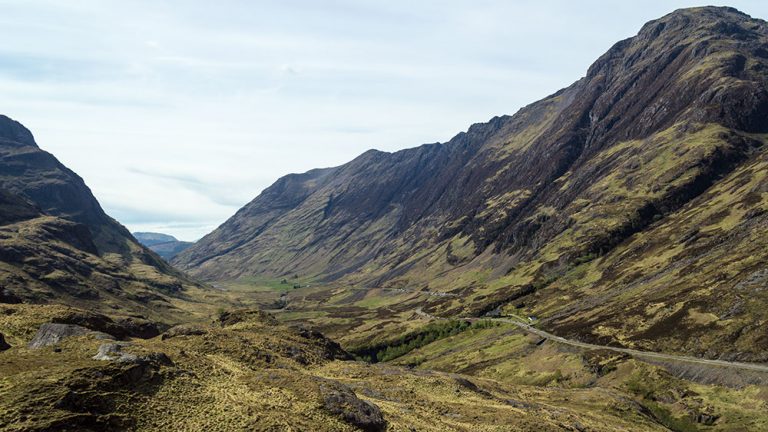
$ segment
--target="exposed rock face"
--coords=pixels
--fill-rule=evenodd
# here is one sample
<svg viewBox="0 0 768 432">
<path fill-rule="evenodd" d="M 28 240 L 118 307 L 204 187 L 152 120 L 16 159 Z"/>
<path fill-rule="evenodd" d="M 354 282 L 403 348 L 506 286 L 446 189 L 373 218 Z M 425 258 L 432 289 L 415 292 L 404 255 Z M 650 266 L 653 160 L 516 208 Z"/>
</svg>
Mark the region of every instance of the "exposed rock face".
<svg viewBox="0 0 768 432">
<path fill-rule="evenodd" d="M 120 225 L 104 213 L 99 204 L 81 178 L 62 164 L 50 154 L 40 149 L 29 131 L 19 123 L 4 116 L 0 116 L 0 173 L 0 187 L 25 198 L 36 205 L 46 214 L 61 217 L 87 226 L 103 251 L 125 251 L 124 242 L 112 242 L 118 237 L 130 238 L 130 234 Z"/>
<path fill-rule="evenodd" d="M 187 325 L 179 325 L 171 328 L 166 331 L 161 335 L 161 339 L 164 340 L 180 336 L 195 336 L 207 334 L 203 328 L 197 326 Z"/>
<path fill-rule="evenodd" d="M 40 216 L 42 214 L 41 210 L 19 196 L 11 193 L 9 191 L 0 188 L 0 225 L 8 224 L 30 219 Z"/>
<path fill-rule="evenodd" d="M 10 292 L 3 288 L 0 288 L 0 303 L 11 304 L 17 304 L 21 302 L 21 299 L 16 295 Z"/>
<path fill-rule="evenodd" d="M 353 356 L 342 348 L 340 344 L 326 337 L 321 333 L 314 330 L 301 327 L 297 331 L 298 335 L 306 339 L 314 342 L 316 346 L 322 347 L 322 350 L 325 354 L 325 359 L 330 360 L 338 359 L 339 360 L 352 360 Z"/>
<path fill-rule="evenodd" d="M 712 122 L 725 127 L 723 139 L 733 146 L 690 162 L 704 165 L 708 179 L 731 169 L 751 148 L 744 138 L 727 132 L 731 129 L 753 133 L 768 132 L 768 99 L 765 49 L 768 33 L 765 24 L 729 8 L 684 9 L 645 25 L 637 36 L 618 43 L 592 65 L 586 76 L 569 87 L 510 116 L 497 117 L 484 124 L 476 124 L 447 143 L 427 145 L 390 154 L 373 150 L 340 167 L 285 176 L 234 215 L 231 219 L 175 259 L 175 263 L 194 274 L 211 279 L 264 273 L 278 275 L 296 272 L 334 278 L 354 272 L 374 260 L 380 276 L 387 280 L 408 271 L 409 257 L 443 244 L 438 253 L 445 254 L 446 239 L 470 237 L 473 256 L 489 248 L 497 252 L 527 255 L 574 224 L 572 204 L 579 199 L 589 199 L 589 187 L 622 168 L 610 157 L 595 164 L 599 155 L 620 143 L 645 139 L 674 126 L 682 137 Z M 632 211 L 651 206 L 650 214 L 672 210 L 699 192 L 693 179 L 684 185 L 659 184 L 669 192 L 655 200 L 638 200 L 625 215 L 625 223 L 633 221 Z M 613 234 L 626 238 L 627 232 L 591 236 L 580 248 L 588 251 L 611 246 Z"/>
<path fill-rule="evenodd" d="M 98 332 L 76 325 L 49 323 L 41 325 L 41 326 L 36 334 L 28 345 L 29 348 L 36 349 L 55 345 L 67 338 L 88 335 L 92 335 L 99 339 L 114 339 L 114 337 L 106 333 Z"/>
<path fill-rule="evenodd" d="M 93 358 L 94 360 L 107 361 L 135 362 L 139 359 L 135 354 L 124 353 L 122 350 L 123 345 L 119 343 L 106 343 L 100 345 L 97 353 Z"/>
<path fill-rule="evenodd" d="M 107 333 L 121 339 L 129 337 L 134 337 L 146 339 L 160 335 L 160 329 L 156 323 L 143 319 L 134 317 L 113 319 L 105 315 L 91 312 L 87 313 L 84 312 L 78 313 L 73 312 L 65 316 L 53 318 L 52 322 L 57 323 L 79 325 L 97 331 Z"/>
<path fill-rule="evenodd" d="M 167 301 L 163 295 L 174 295 L 192 282 L 153 253 L 139 244 L 124 227 L 106 215 L 82 179 L 63 165 L 53 156 L 38 147 L 29 131 L 16 121 L 0 115 L 0 262 L 4 269 L 0 274 L 0 302 L 8 303 L 27 302 L 57 302 L 82 305 L 89 301 L 94 308 L 124 308 L 131 312 L 141 311 L 153 301 Z"/>
<path fill-rule="evenodd" d="M 464 311 L 442 299 L 428 299 L 436 313 L 485 313 L 514 299 L 533 314 L 551 320 L 562 333 L 611 341 L 619 334 L 649 347 L 665 336 L 676 350 L 680 341 L 706 337 L 719 349 L 702 355 L 726 351 L 745 359 L 764 351 L 767 333 L 753 324 L 766 318 L 757 303 L 767 301 L 754 283 L 743 284 L 768 258 L 762 234 L 766 222 L 765 134 L 768 130 L 768 25 L 730 8 L 706 7 L 680 10 L 645 25 L 636 36 L 617 43 L 592 65 L 585 76 L 572 85 L 511 115 L 475 125 L 444 144 L 431 144 L 393 153 L 369 151 L 343 166 L 285 176 L 234 215 L 227 222 L 174 259 L 174 263 L 193 274 L 212 280 L 260 274 L 278 277 L 294 273 L 369 287 L 400 286 L 450 290 L 468 299 Z M 590 262 L 589 278 L 568 275 L 575 267 Z M 736 317 L 727 330 L 710 326 L 713 319 Z M 741 341 L 738 349 L 724 342 L 726 336 Z M 738 285 L 751 293 L 746 298 L 735 293 Z M 701 224 L 710 225 L 704 233 L 696 231 Z M 738 260 L 727 256 L 726 250 L 737 253 Z M 686 332 L 669 332 L 684 325 Z M 621 293 L 632 288 L 635 297 Z M 645 309 L 650 302 L 661 309 Z M 685 351 L 698 349 L 693 342 Z"/>
<path fill-rule="evenodd" d="M 131 345 L 128 343 L 104 343 L 99 346 L 97 354 L 92 357 L 94 360 L 107 361 L 112 361 L 120 363 L 151 364 L 169 366 L 173 366 L 173 363 L 167 355 L 163 353 L 156 352 L 143 355 L 139 355 L 122 351 L 123 348 Z"/>
<path fill-rule="evenodd" d="M 366 401 L 359 399 L 352 390 L 348 386 L 338 383 L 329 383 L 320 385 L 320 391 L 323 398 L 323 405 L 329 412 L 340 417 L 345 421 L 367 432 L 380 432 L 386 430 L 387 424 L 378 406 Z"/>
</svg>

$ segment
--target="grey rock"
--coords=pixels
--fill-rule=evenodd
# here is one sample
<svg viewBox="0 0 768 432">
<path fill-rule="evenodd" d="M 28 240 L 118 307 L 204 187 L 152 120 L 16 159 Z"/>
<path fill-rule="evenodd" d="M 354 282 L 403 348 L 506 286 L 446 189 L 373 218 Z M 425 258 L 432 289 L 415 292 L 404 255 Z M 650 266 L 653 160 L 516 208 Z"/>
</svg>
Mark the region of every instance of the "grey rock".
<svg viewBox="0 0 768 432">
<path fill-rule="evenodd" d="M 345 385 L 333 382 L 320 384 L 320 391 L 323 398 L 323 404 L 324 408 L 333 414 L 338 416 L 348 423 L 357 427 L 366 432 L 381 432 L 386 430 L 387 424 L 379 407 L 372 403 L 359 399 L 351 388 Z"/>
<path fill-rule="evenodd" d="M 167 355 L 159 352 L 155 352 L 140 356 L 135 354 L 123 352 L 123 347 L 131 345 L 128 343 L 105 343 L 100 345 L 97 354 L 91 359 L 103 361 L 113 361 L 121 363 L 150 364 L 171 366 L 174 364 Z"/>
<path fill-rule="evenodd" d="M 202 328 L 186 325 L 179 325 L 166 330 L 161 336 L 161 340 L 166 340 L 174 337 L 181 336 L 203 335 L 207 332 Z"/>
<path fill-rule="evenodd" d="M 581 423 L 577 421 L 573 423 L 573 427 L 576 431 L 581 432 L 587 432 L 588 430 L 588 428 L 581 424 Z"/>
<path fill-rule="evenodd" d="M 697 413 L 692 416 L 694 421 L 697 423 L 702 424 L 706 426 L 712 426 L 718 420 L 720 416 L 716 414 L 704 413 Z"/>
<path fill-rule="evenodd" d="M 116 361 L 135 362 L 139 358 L 135 355 L 122 352 L 122 348 L 124 344 L 116 343 L 105 343 L 100 345 L 97 354 L 93 358 L 94 360 L 109 361 Z"/>
<path fill-rule="evenodd" d="M 72 337 L 88 335 L 92 335 L 99 339 L 108 339 L 112 340 L 115 338 L 105 333 L 93 331 L 81 326 L 69 324 L 47 323 L 41 326 L 32 340 L 27 346 L 32 349 L 37 349 L 58 344 L 58 343 L 67 338 Z"/>
<path fill-rule="evenodd" d="M 158 364 L 168 366 L 174 366 L 173 362 L 165 353 L 159 352 L 153 352 L 146 355 L 140 357 L 140 360 L 154 364 Z"/>
<path fill-rule="evenodd" d="M 157 324 L 141 317 L 130 317 L 113 319 L 105 315 L 93 312 L 76 311 L 72 311 L 63 316 L 55 317 L 50 321 L 54 323 L 78 325 L 90 329 L 110 334 L 121 340 L 128 337 L 135 337 L 146 339 L 154 337 L 160 334 L 160 330 Z"/>
</svg>

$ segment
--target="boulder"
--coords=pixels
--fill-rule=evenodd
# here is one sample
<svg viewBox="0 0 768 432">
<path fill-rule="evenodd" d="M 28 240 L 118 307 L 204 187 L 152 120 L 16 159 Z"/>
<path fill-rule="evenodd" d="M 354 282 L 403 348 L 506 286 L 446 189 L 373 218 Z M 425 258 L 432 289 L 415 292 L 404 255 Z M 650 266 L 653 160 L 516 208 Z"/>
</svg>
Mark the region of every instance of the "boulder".
<svg viewBox="0 0 768 432">
<path fill-rule="evenodd" d="M 340 417 L 346 422 L 367 432 L 381 432 L 385 431 L 387 427 L 387 423 L 384 418 L 379 407 L 374 404 L 358 398 L 352 389 L 347 386 L 340 383 L 332 382 L 320 384 L 320 390 L 323 400 L 323 405 L 326 410 L 335 415 Z"/>
<path fill-rule="evenodd" d="M 0 352 L 8 349 L 12 347 L 5 341 L 4 336 L 1 332 L 0 334 Z"/>
<path fill-rule="evenodd" d="M 105 361 L 136 362 L 139 357 L 133 354 L 125 353 L 122 350 L 123 344 L 117 343 L 104 343 L 99 346 L 97 354 L 92 358 L 95 360 Z"/>
<path fill-rule="evenodd" d="M 32 340 L 28 345 L 29 348 L 34 349 L 55 345 L 67 338 L 72 337 L 88 335 L 92 335 L 99 339 L 114 339 L 114 337 L 108 334 L 94 331 L 78 325 L 53 323 L 46 323 L 41 326 Z"/>
<path fill-rule="evenodd" d="M 187 325 L 179 325 L 171 328 L 164 332 L 161 336 L 161 340 L 166 340 L 175 337 L 182 336 L 203 335 L 207 332 L 203 329 L 198 327 Z"/>
<path fill-rule="evenodd" d="M 171 366 L 174 364 L 167 355 L 159 352 L 155 352 L 144 355 L 139 355 L 123 352 L 123 347 L 131 345 L 128 343 L 105 343 L 100 345 L 97 354 L 91 359 L 103 361 L 113 361 L 121 363 L 150 364 Z"/>
<path fill-rule="evenodd" d="M 146 339 L 154 337 L 161 333 L 157 324 L 140 317 L 135 317 L 119 318 L 116 320 L 104 315 L 92 312 L 78 311 L 74 310 L 63 316 L 55 317 L 51 322 L 63 324 L 71 324 L 110 334 L 119 339 L 124 339 L 128 337 L 135 337 Z"/>
<path fill-rule="evenodd" d="M 149 339 L 160 335 L 161 331 L 160 325 L 147 319 L 135 317 L 128 318 L 120 318 L 115 321 L 115 327 L 119 328 L 126 336 L 135 337 L 143 339 Z"/>
</svg>

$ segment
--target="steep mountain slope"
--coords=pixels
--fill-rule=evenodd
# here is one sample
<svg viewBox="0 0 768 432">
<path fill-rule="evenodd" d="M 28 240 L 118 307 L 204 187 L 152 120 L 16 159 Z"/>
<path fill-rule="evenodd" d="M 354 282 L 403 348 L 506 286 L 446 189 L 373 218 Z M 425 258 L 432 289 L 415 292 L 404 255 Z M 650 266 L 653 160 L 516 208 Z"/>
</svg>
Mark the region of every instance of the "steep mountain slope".
<svg viewBox="0 0 768 432">
<path fill-rule="evenodd" d="M 166 234 L 145 232 L 137 232 L 132 234 L 139 242 L 163 258 L 169 260 L 184 250 L 191 246 L 193 242 L 180 241 L 174 237 Z"/>
<path fill-rule="evenodd" d="M 123 227 L 104 213 L 99 204 L 81 178 L 63 165 L 54 157 L 38 147 L 30 131 L 19 123 L 4 116 L 0 116 L 0 186 L 27 199 L 39 207 L 44 213 L 73 221 L 87 226 L 101 251 L 123 253 L 129 250 L 124 240 L 132 236 Z"/>
<path fill-rule="evenodd" d="M 473 127 L 444 144 L 433 144 L 389 154 L 373 150 L 340 167 L 284 177 L 217 229 L 173 261 L 182 268 L 211 281 L 263 274 L 278 277 L 289 274 L 366 287 L 386 286 L 449 292 L 458 296 L 421 298 L 424 308 L 438 314 L 484 313 L 506 303 L 544 318 L 544 324 L 581 338 L 606 338 L 609 342 L 755 359 L 765 355 L 768 339 L 762 325 L 767 318 L 759 281 L 768 258 L 760 232 L 767 197 L 762 188 L 764 148 L 768 124 L 768 24 L 732 9 L 709 7 L 680 10 L 645 25 L 635 37 L 617 43 L 590 67 L 586 76 L 570 86 L 517 112 Z M 686 331 L 664 333 L 680 324 Z M 696 345 L 705 333 L 709 344 Z M 737 343 L 718 343 L 726 336 Z M 698 231 L 703 222 L 714 226 Z"/>
<path fill-rule="evenodd" d="M 185 287 L 198 286 L 138 243 L 125 228 L 105 214 L 81 178 L 58 162 L 53 156 L 39 149 L 29 131 L 20 124 L 4 116 L 0 116 L 0 252 L 0 302 L 62 303 L 92 308 L 120 315 L 137 314 L 158 318 L 174 310 L 169 296 L 180 296 Z"/>
</svg>

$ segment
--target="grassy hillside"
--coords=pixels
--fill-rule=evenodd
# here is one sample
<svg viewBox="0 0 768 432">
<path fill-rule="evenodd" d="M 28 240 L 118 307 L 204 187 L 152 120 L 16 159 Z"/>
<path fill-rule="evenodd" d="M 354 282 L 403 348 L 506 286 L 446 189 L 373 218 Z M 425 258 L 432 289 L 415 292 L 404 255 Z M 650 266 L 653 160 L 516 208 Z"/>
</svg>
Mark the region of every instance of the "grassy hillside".
<svg viewBox="0 0 768 432">
<path fill-rule="evenodd" d="M 612 383 L 603 387 L 585 385 L 584 377 L 575 385 L 561 385 L 586 366 L 573 359 L 573 366 L 563 366 L 556 379 L 517 380 L 496 372 L 493 377 L 456 375 L 449 366 L 446 371 L 416 370 L 385 364 L 374 365 L 351 361 L 339 347 L 313 331 L 287 329 L 262 313 L 242 311 L 221 314 L 209 322 L 172 328 L 160 338 L 123 341 L 120 351 L 109 354 L 114 360 L 93 360 L 102 345 L 115 343 L 88 334 L 65 339 L 54 346 L 32 349 L 25 347 L 39 325 L 52 317 L 83 313 L 58 306 L 0 305 L 0 323 L 12 348 L 0 353 L 0 420 L 8 431 L 128 429 L 142 431 L 166 430 L 169 426 L 181 430 L 282 430 L 290 428 L 323 431 L 363 430 L 422 431 L 469 430 L 579 430 L 612 431 L 617 429 L 663 431 L 671 424 L 685 425 L 686 430 L 697 430 L 696 416 L 702 413 L 718 417 L 719 426 L 711 430 L 724 430 L 733 425 L 765 425 L 764 401 L 755 387 L 736 391 L 721 387 L 684 385 L 655 367 L 622 362 L 613 372 L 601 371 L 601 380 Z M 445 345 L 435 344 L 417 355 L 426 358 L 442 349 Z M 495 356 L 494 342 L 484 337 L 487 344 L 480 355 Z M 665 377 L 647 389 L 646 374 Z M 731 397 L 757 404 L 738 407 L 729 403 Z M 471 330 L 479 333 L 509 331 L 503 328 Z M 593 359 L 593 367 L 603 362 L 614 364 L 612 359 Z M 575 359 L 575 354 L 554 352 L 550 354 Z M 539 363 L 538 370 L 552 367 Z M 466 332 L 452 338 L 463 338 Z"/>
<path fill-rule="evenodd" d="M 584 79 L 511 115 L 473 126 L 450 141 L 391 153 L 370 151 L 341 167 L 285 177 L 245 207 L 226 223 L 175 259 L 177 265 L 206 280 L 221 281 L 256 277 L 278 279 L 297 274 L 327 286 L 289 293 L 284 297 L 293 315 L 309 319 L 351 344 L 408 330 L 407 320 L 416 308 L 448 318 L 483 314 L 500 308 L 540 317 L 543 325 L 569 336 L 643 348 L 764 362 L 768 347 L 759 285 L 765 261 L 761 234 L 767 197 L 763 192 L 764 150 L 768 127 L 768 67 L 764 47 L 768 40 L 768 25 L 732 9 L 708 7 L 680 10 L 645 25 L 636 36 L 617 43 L 590 67 Z"/>
<path fill-rule="evenodd" d="M 516 113 L 470 127 L 449 142 L 392 153 L 370 151 L 343 166 L 284 177 L 173 262 L 211 283 L 208 287 L 189 279 L 139 243 L 104 212 L 80 178 L 38 147 L 28 129 L 0 116 L 0 429 L 9 431 L 198 430 L 425 431 L 751 431 L 768 429 L 768 376 L 764 371 L 705 361 L 698 358 L 768 362 L 765 297 L 768 226 L 768 52 L 767 24 L 728 8 L 684 9 L 647 24 L 637 36 L 617 43 L 575 84 Z M 690 355 L 694 360 L 615 351 L 616 346 Z M 522 322 L 597 347 L 572 342 L 516 324 Z"/>
<path fill-rule="evenodd" d="M 80 177 L 60 163 L 56 158 L 38 147 L 31 133 L 19 123 L 0 115 L 0 255 L 0 302 L 66 304 L 123 317 L 133 316 L 167 325 L 188 318 L 188 308 L 184 309 L 187 296 L 204 288 L 164 262 L 161 258 L 138 243 L 124 227 L 104 213 L 98 202 Z"/>
</svg>

